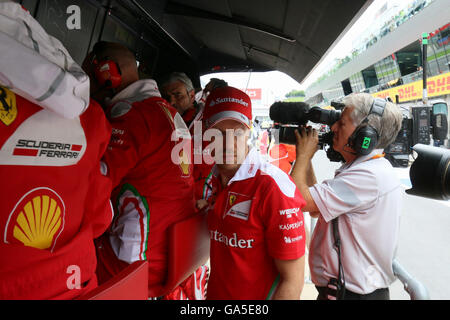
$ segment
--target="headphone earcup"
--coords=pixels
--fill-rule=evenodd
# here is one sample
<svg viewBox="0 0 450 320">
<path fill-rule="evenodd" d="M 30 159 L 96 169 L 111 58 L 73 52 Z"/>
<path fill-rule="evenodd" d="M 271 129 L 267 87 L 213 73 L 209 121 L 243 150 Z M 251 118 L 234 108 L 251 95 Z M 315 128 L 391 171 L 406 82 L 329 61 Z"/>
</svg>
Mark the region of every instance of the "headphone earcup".
<svg viewBox="0 0 450 320">
<path fill-rule="evenodd" d="M 373 127 L 368 125 L 363 125 L 365 126 L 358 127 L 350 137 L 348 142 L 350 147 L 359 155 L 366 155 L 370 154 L 378 143 L 378 133 Z"/>
<path fill-rule="evenodd" d="M 120 68 L 116 62 L 110 60 L 106 60 L 95 64 L 94 72 L 96 80 L 100 85 L 109 88 L 116 88 L 120 85 L 122 80 Z"/>
<path fill-rule="evenodd" d="M 367 155 L 371 153 L 375 148 L 378 144 L 379 135 L 376 129 L 367 123 L 369 122 L 368 118 L 371 114 L 375 114 L 381 118 L 384 112 L 386 104 L 386 100 L 379 98 L 375 98 L 372 104 L 368 114 L 360 124 L 354 131 L 348 140 L 348 145 L 354 150 L 357 155 Z"/>
</svg>

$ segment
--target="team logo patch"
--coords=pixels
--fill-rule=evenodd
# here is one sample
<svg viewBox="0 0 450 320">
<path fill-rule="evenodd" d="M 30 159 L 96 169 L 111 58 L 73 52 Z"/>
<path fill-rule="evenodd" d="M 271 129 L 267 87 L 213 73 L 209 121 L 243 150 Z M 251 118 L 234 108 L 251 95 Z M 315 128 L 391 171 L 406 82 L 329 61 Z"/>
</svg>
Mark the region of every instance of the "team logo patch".
<svg viewBox="0 0 450 320">
<path fill-rule="evenodd" d="M 236 195 L 232 194 L 231 194 L 229 198 L 229 205 L 232 206 L 236 200 Z"/>
<path fill-rule="evenodd" d="M 182 173 L 182 176 L 187 177 L 191 175 L 191 136 L 187 127 L 183 119 L 178 112 L 174 115 L 173 119 L 169 109 L 164 106 L 164 104 L 161 104 L 161 107 L 164 111 L 171 122 L 173 129 L 171 137 L 171 140 L 175 142 L 181 140 L 177 145 L 182 148 L 178 154 L 178 159 L 173 159 L 175 163 L 179 164 L 179 167 Z"/>
<path fill-rule="evenodd" d="M 300 235 L 299 236 L 292 238 L 288 236 L 285 236 L 284 239 L 285 243 L 290 244 L 295 242 L 300 241 L 304 238 L 302 237 L 304 236 Z"/>
<path fill-rule="evenodd" d="M 180 152 L 180 168 L 182 172 L 183 176 L 189 176 L 190 172 L 190 167 L 188 155 L 182 150 Z"/>
<path fill-rule="evenodd" d="M 37 157 L 56 158 L 70 158 L 77 159 L 79 155 L 83 148 L 82 145 L 68 143 L 48 141 L 40 141 L 32 139 L 19 139 L 13 150 L 13 155 L 16 156 Z"/>
<path fill-rule="evenodd" d="M 297 208 L 293 208 L 287 209 L 279 210 L 279 214 L 282 216 L 286 216 L 287 219 L 290 219 L 293 215 L 298 216 L 298 211 L 299 213 L 300 209 L 298 206 Z"/>
<path fill-rule="evenodd" d="M 4 242 L 8 244 L 20 244 L 39 249 L 49 249 L 53 251 L 57 240 L 64 227 L 65 211 L 64 202 L 58 194 L 49 188 L 38 188 L 30 191 L 20 199 L 9 216 L 5 229 L 4 236 Z"/>
<path fill-rule="evenodd" d="M 241 99 L 237 99 L 232 97 L 225 97 L 223 98 L 216 98 L 216 100 L 211 100 L 209 106 L 212 107 L 219 104 L 224 103 L 236 103 L 240 104 L 245 107 L 249 106 L 248 105 L 247 101 L 246 103 L 241 97 Z"/>
<path fill-rule="evenodd" d="M 247 221 L 249 217 L 252 200 L 249 196 L 244 195 L 232 192 L 229 192 L 228 199 L 224 214 L 223 219 L 228 216 L 236 218 Z"/>
<path fill-rule="evenodd" d="M 9 125 L 16 119 L 17 115 L 17 113 L 16 98 L 14 93 L 6 88 L 0 86 L 0 119 L 4 124 L 8 126 Z"/>
<path fill-rule="evenodd" d="M 173 125 L 174 121 L 174 119 L 171 113 L 166 104 L 161 102 L 157 102 L 157 103 L 165 114 L 172 125 Z"/>
</svg>

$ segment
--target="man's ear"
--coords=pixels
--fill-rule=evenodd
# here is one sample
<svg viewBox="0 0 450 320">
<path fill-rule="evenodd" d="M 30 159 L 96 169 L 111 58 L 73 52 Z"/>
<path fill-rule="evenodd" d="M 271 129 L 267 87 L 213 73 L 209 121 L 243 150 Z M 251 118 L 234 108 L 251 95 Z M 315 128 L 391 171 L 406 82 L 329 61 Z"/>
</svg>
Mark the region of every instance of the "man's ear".
<svg viewBox="0 0 450 320">
<path fill-rule="evenodd" d="M 195 90 L 191 90 L 188 94 L 189 94 L 190 103 L 193 104 L 195 100 Z"/>
</svg>

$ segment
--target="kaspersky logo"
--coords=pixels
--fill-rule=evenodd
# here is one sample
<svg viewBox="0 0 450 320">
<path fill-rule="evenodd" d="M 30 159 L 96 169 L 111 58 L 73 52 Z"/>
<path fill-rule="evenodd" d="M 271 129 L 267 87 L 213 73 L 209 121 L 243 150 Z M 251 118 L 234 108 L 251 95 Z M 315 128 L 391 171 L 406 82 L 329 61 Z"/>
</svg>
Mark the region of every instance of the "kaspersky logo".
<svg viewBox="0 0 450 320">
<path fill-rule="evenodd" d="M 13 155 L 18 156 L 38 157 L 57 158 L 72 158 L 76 159 L 83 147 L 82 145 L 73 144 L 56 142 L 46 141 L 31 140 L 19 139 L 13 151 Z"/>
<path fill-rule="evenodd" d="M 4 232 L 4 242 L 7 244 L 20 244 L 38 249 L 50 249 L 52 252 L 59 236 L 64 228 L 65 214 L 65 206 L 61 197 L 54 190 L 44 187 L 31 190 L 20 199 L 10 214 Z"/>
</svg>

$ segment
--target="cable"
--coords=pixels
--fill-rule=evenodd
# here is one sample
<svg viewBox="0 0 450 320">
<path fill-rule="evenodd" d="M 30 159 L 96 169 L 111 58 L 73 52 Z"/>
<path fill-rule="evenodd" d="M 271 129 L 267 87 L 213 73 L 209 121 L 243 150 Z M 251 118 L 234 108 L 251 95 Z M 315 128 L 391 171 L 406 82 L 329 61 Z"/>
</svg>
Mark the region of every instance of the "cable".
<svg viewBox="0 0 450 320">
<path fill-rule="evenodd" d="M 247 91 L 249 83 L 252 73 L 252 69 L 250 69 L 249 74 L 249 75 L 245 89 L 245 91 Z"/>
</svg>

